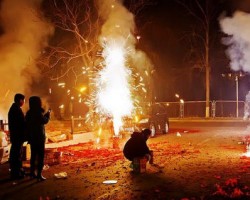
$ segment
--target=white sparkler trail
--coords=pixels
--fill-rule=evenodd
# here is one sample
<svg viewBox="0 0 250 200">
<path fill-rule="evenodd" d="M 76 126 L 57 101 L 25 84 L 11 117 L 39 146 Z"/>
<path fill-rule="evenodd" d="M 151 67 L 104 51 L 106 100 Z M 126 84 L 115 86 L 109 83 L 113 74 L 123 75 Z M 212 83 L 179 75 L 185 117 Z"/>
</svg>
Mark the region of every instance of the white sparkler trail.
<svg viewBox="0 0 250 200">
<path fill-rule="evenodd" d="M 122 125 L 122 117 L 126 116 L 131 114 L 133 108 L 133 104 L 131 99 L 131 95 L 129 81 L 129 77 L 131 74 L 130 70 L 126 66 L 126 56 L 127 52 L 125 47 L 122 44 L 113 42 L 107 43 L 105 45 L 103 53 L 103 56 L 105 60 L 104 65 L 104 69 L 100 71 L 99 75 L 100 77 L 98 81 L 97 101 L 101 111 L 105 113 L 112 116 L 113 118 L 114 129 L 115 135 L 119 135 L 119 129 Z"/>
</svg>

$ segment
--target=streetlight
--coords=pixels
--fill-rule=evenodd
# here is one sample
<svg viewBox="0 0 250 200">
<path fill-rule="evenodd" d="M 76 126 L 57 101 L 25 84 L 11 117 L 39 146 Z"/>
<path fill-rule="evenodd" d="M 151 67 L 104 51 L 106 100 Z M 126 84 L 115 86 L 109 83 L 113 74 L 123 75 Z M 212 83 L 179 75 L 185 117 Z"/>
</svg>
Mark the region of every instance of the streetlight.
<svg viewBox="0 0 250 200">
<path fill-rule="evenodd" d="M 180 118 L 183 118 L 184 116 L 184 100 L 182 99 L 180 99 L 180 95 L 176 93 L 175 96 L 178 100 L 179 98 L 180 106 Z"/>
<path fill-rule="evenodd" d="M 234 79 L 234 80 L 236 84 L 236 116 L 238 119 L 239 113 L 239 78 L 243 77 L 244 75 L 241 71 L 238 73 L 232 73 L 222 74 L 222 77 L 228 77 L 230 79 Z"/>
<path fill-rule="evenodd" d="M 138 40 L 138 43 L 141 38 L 142 37 L 138 35 L 137 37 L 136 35 L 136 39 Z"/>
<path fill-rule="evenodd" d="M 236 88 L 236 116 L 238 119 L 238 79 L 239 81 L 238 75 L 235 76 Z"/>
</svg>

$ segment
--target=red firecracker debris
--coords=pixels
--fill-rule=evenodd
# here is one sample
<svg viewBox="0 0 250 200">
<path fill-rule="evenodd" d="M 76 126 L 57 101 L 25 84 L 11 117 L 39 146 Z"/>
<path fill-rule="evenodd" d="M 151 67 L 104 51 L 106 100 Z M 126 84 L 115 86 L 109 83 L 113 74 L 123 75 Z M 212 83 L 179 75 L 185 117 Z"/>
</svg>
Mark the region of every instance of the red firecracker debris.
<svg viewBox="0 0 250 200">
<path fill-rule="evenodd" d="M 237 178 L 231 178 L 227 180 L 222 184 L 223 185 L 217 184 L 215 185 L 216 189 L 216 191 L 212 193 L 212 197 L 213 196 L 220 198 L 239 199 L 249 199 L 250 195 L 249 187 L 240 185 Z"/>
</svg>

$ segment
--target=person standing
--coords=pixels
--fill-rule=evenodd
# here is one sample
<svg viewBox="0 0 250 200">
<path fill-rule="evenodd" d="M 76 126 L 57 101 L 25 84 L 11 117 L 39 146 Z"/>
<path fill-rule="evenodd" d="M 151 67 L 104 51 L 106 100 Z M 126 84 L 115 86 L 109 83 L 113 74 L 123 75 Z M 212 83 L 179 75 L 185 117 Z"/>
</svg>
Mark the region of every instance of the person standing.
<svg viewBox="0 0 250 200">
<path fill-rule="evenodd" d="M 22 148 L 25 138 L 25 119 L 24 114 L 21 108 L 24 105 L 25 101 L 25 97 L 23 94 L 17 93 L 14 97 L 14 102 L 10 108 L 8 114 L 8 122 L 10 138 L 11 145 L 9 161 L 10 165 L 10 170 L 11 179 L 19 179 L 24 177 L 24 172 L 22 169 Z"/>
<path fill-rule="evenodd" d="M 30 174 L 31 178 L 36 178 L 40 181 L 46 180 L 46 178 L 42 176 L 42 172 L 44 164 L 45 144 L 46 135 L 45 134 L 45 127 L 44 125 L 48 123 L 50 119 L 50 111 L 49 111 L 44 114 L 44 110 L 42 106 L 41 98 L 37 96 L 33 96 L 29 98 L 29 109 L 26 114 L 25 118 L 26 122 L 27 130 L 29 137 L 29 141 L 31 148 L 30 170 Z"/>
</svg>

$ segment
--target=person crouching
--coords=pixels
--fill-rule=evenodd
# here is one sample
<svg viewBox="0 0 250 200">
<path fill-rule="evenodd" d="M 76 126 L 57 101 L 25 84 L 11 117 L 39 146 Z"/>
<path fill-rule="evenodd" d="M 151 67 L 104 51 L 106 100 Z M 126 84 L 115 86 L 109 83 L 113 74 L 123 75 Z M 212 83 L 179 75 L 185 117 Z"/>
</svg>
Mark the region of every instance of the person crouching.
<svg viewBox="0 0 250 200">
<path fill-rule="evenodd" d="M 145 129 L 141 132 L 133 132 L 130 139 L 127 141 L 124 147 L 123 152 L 124 156 L 129 160 L 132 161 L 132 165 L 133 165 L 133 161 L 137 158 L 140 158 L 145 157 L 150 164 L 153 164 L 153 151 L 152 151 L 148 148 L 147 143 L 146 143 L 151 134 L 151 130 L 149 129 Z"/>
</svg>

